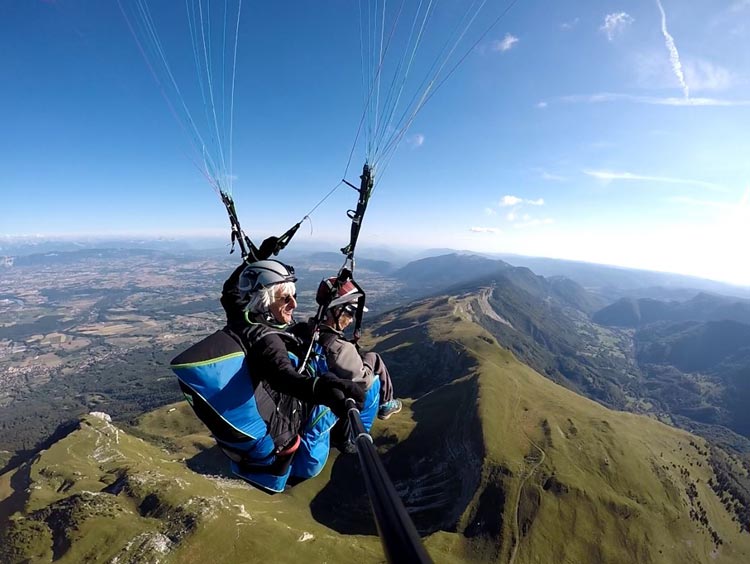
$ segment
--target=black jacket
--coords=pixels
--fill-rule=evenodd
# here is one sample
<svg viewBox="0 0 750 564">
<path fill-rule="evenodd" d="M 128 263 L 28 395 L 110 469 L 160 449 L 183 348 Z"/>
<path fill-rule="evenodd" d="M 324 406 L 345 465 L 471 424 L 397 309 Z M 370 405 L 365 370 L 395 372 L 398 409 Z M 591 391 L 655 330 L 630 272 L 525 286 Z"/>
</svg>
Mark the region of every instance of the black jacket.
<svg viewBox="0 0 750 564">
<path fill-rule="evenodd" d="M 298 357 L 303 344 L 298 338 L 282 330 L 260 323 L 246 324 L 230 324 L 223 330 L 239 342 L 245 352 L 249 375 L 253 383 L 258 410 L 266 423 L 277 447 L 282 449 L 300 432 L 308 417 L 313 406 L 313 377 L 305 373 L 300 374 L 294 366 L 289 356 L 290 351 Z"/>
</svg>

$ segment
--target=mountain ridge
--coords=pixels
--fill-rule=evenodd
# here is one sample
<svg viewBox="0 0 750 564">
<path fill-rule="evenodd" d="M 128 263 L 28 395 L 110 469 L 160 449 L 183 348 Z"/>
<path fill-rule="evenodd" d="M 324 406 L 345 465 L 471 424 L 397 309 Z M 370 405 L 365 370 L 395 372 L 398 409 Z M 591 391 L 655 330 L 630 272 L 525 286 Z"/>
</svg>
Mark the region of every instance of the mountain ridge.
<svg viewBox="0 0 750 564">
<path fill-rule="evenodd" d="M 727 320 L 750 324 L 750 301 L 726 296 L 714 295 L 702 291 L 687 301 L 665 301 L 648 298 L 635 299 L 631 298 L 623 298 L 614 303 L 603 308 L 593 315 L 593 320 L 603 325 L 635 328 L 659 321 L 722 321 Z"/>
<path fill-rule="evenodd" d="M 567 338 L 582 327 L 583 312 L 562 320 L 557 312 L 575 308 L 576 293 L 565 287 L 559 296 L 533 274 L 511 268 L 521 285 L 495 272 L 482 281 L 467 282 L 456 294 L 429 297 L 387 313 L 373 322 L 368 338 L 391 366 L 397 393 L 407 396 L 403 413 L 375 425 L 375 443 L 435 561 L 476 562 L 600 561 L 623 562 L 746 561 L 750 553 L 750 534 L 744 530 L 748 470 L 737 456 L 712 447 L 700 438 L 647 417 L 614 411 L 562 387 L 518 360 L 516 353 L 524 343 L 560 351 L 578 346 Z M 226 475 L 226 463 L 208 435 L 184 404 L 162 408 L 143 417 L 137 427 L 122 430 L 101 416 L 84 416 L 79 428 L 0 479 L 1 556 L 10 561 L 164 561 L 237 560 L 249 554 L 274 561 L 383 561 L 355 459 L 336 455 L 320 477 L 297 485 L 282 495 L 270 497 Z M 522 330 L 528 341 L 511 337 Z"/>
</svg>

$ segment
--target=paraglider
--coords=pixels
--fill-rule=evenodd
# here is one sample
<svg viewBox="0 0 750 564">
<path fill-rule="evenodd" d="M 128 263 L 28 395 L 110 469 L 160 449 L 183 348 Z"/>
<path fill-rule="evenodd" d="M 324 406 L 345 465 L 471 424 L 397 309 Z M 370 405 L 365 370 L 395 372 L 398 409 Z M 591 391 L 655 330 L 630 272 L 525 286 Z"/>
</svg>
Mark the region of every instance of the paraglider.
<svg viewBox="0 0 750 564">
<path fill-rule="evenodd" d="M 428 562 L 429 558 L 375 451 L 368 431 L 377 410 L 381 383 L 375 378 L 366 390 L 329 372 L 320 338 L 322 325 L 332 307 L 347 305 L 353 322 L 353 344 L 360 338 L 366 294 L 354 279 L 356 250 L 370 198 L 414 121 L 429 100 L 516 2 L 491 15 L 486 0 L 474 0 L 459 6 L 448 6 L 442 20 L 451 29 L 437 38 L 428 32 L 440 18 L 437 0 L 401 1 L 391 10 L 386 0 L 358 1 L 363 90 L 363 108 L 342 178 L 302 218 L 279 236 L 268 237 L 257 247 L 243 230 L 232 195 L 235 91 L 243 1 L 213 4 L 208 0 L 186 0 L 185 12 L 200 103 L 192 106 L 169 61 L 147 0 L 137 0 L 125 4 L 117 0 L 129 28 L 173 115 L 187 133 L 192 161 L 219 196 L 229 216 L 231 231 L 231 253 L 238 244 L 243 260 L 225 283 L 221 301 L 227 313 L 227 326 L 182 353 L 172 362 L 183 392 L 201 420 L 209 427 L 231 464 L 234 473 L 268 491 L 282 491 L 290 475 L 305 478 L 317 475 L 327 459 L 328 433 L 337 419 L 347 419 L 360 459 L 385 551 L 391 561 Z M 357 205 L 346 213 L 351 221 L 348 243 L 341 248 L 344 264 L 317 295 L 318 310 L 307 326 L 304 342 L 288 331 L 296 300 L 293 268 L 273 259 L 288 245 L 304 221 L 343 184 L 357 191 Z M 346 179 L 358 148 L 364 162 L 358 185 Z M 339 304 L 343 289 L 354 287 L 357 295 Z M 400 404 L 393 404 L 391 412 L 400 411 Z"/>
<path fill-rule="evenodd" d="M 211 431 L 220 447 L 229 459 L 232 473 L 270 492 L 283 491 L 289 478 L 307 479 L 316 476 L 322 469 L 328 457 L 328 434 L 338 418 L 346 415 L 345 397 L 355 398 L 361 407 L 366 400 L 364 390 L 353 381 L 339 378 L 328 371 L 324 357 L 318 355 L 301 368 L 298 353 L 301 343 L 288 331 L 296 305 L 294 268 L 274 260 L 261 260 L 237 268 L 226 284 L 223 303 L 227 309 L 227 325 L 177 356 L 171 363 L 184 395 L 198 416 Z"/>
</svg>

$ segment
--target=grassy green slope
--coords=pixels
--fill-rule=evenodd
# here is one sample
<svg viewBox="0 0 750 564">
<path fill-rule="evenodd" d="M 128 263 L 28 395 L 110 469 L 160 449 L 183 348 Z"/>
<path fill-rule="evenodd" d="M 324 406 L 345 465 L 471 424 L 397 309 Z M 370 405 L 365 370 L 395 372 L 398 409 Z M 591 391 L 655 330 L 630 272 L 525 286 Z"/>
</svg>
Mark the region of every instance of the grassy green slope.
<svg viewBox="0 0 750 564">
<path fill-rule="evenodd" d="M 4 513 L 23 507 L 23 516 L 17 513 L 4 523 L 0 549 L 0 562 L 19 562 L 28 559 L 45 563 L 59 557 L 61 562 L 245 562 L 249 561 L 298 562 L 348 561 L 352 556 L 364 562 L 378 562 L 382 555 L 377 537 L 339 536 L 310 518 L 309 500 L 287 495 L 269 496 L 238 480 L 189 470 L 184 457 L 203 450 L 210 441 L 205 433 L 182 435 L 182 431 L 197 431 L 193 416 L 182 406 L 162 409 L 147 418 L 142 434 L 158 429 L 174 437 L 181 450 L 172 454 L 93 416 L 82 418 L 81 428 L 39 455 L 35 460 L 0 478 L 0 493 L 6 494 L 0 503 Z"/>
<path fill-rule="evenodd" d="M 492 518 L 492 500 L 504 499 L 502 519 L 493 531 L 488 527 L 469 541 L 469 554 L 477 555 L 479 561 L 493 559 L 521 562 L 703 562 L 718 560 L 724 562 L 746 562 L 750 556 L 750 535 L 741 532 L 707 482 L 714 476 L 708 463 L 708 449 L 704 440 L 645 417 L 610 410 L 560 387 L 520 363 L 476 325 L 467 311 L 465 298 L 453 300 L 453 313 L 433 320 L 431 335 L 434 340 L 458 342 L 478 361 L 479 407 L 486 454 L 481 484 L 461 523 L 465 537 L 476 520 Z M 502 494 L 498 493 L 498 480 L 502 485 Z"/>
</svg>

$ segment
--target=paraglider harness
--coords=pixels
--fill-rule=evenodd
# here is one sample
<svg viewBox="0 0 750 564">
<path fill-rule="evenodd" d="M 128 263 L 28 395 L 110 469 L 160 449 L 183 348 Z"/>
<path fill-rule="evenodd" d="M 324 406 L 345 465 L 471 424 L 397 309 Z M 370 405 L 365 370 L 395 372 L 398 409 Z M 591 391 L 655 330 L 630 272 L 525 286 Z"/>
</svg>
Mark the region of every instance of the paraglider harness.
<svg viewBox="0 0 750 564">
<path fill-rule="evenodd" d="M 301 225 L 302 221 L 298 222 L 279 237 L 272 236 L 267 238 L 261 243 L 260 247 L 256 247 L 242 229 L 237 215 L 234 202 L 231 196 L 224 191 L 220 191 L 220 195 L 229 217 L 231 228 L 231 242 L 230 255 L 234 252 L 236 242 L 240 249 L 242 258 L 245 263 L 255 262 L 268 259 L 273 255 L 276 255 L 287 246 Z"/>
</svg>

